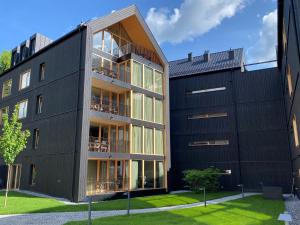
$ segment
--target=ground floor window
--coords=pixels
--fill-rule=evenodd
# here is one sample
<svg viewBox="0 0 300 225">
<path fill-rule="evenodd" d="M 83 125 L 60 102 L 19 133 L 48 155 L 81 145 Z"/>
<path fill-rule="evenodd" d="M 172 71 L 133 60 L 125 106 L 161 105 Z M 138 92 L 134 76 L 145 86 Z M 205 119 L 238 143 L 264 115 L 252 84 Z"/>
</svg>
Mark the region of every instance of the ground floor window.
<svg viewBox="0 0 300 225">
<path fill-rule="evenodd" d="M 30 185 L 35 185 L 36 183 L 36 176 L 37 172 L 36 170 L 36 166 L 35 164 L 31 164 L 30 169 L 30 174 L 29 181 Z"/>
</svg>

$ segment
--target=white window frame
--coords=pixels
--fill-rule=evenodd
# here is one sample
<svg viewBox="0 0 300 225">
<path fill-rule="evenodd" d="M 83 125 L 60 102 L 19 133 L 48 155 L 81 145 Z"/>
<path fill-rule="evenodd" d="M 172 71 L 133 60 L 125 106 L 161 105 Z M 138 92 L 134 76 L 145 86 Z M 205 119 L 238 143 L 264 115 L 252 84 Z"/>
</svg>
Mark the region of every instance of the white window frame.
<svg viewBox="0 0 300 225">
<path fill-rule="evenodd" d="M 28 99 L 24 100 L 18 103 L 19 107 L 18 118 L 21 119 L 26 118 L 27 116 L 28 103 Z"/>
<path fill-rule="evenodd" d="M 224 85 L 223 87 L 219 87 L 215 88 L 205 89 L 190 91 L 189 91 L 186 93 L 190 95 L 195 94 L 207 93 L 211 92 L 222 91 L 226 90 L 226 88 Z"/>
<path fill-rule="evenodd" d="M 228 113 L 227 112 L 223 112 L 221 113 L 212 113 L 200 114 L 196 114 L 190 115 L 188 116 L 188 120 L 203 119 L 214 118 L 227 117 L 228 115 Z"/>
<path fill-rule="evenodd" d="M 19 86 L 19 90 L 22 90 L 30 86 L 30 80 L 31 74 L 31 70 L 28 70 L 26 71 L 22 73 L 21 73 L 20 77 Z"/>
<path fill-rule="evenodd" d="M 189 143 L 189 147 L 193 147 L 208 146 L 222 146 L 229 145 L 229 140 L 225 139 L 223 140 L 216 140 L 200 141 L 194 141 Z"/>
</svg>

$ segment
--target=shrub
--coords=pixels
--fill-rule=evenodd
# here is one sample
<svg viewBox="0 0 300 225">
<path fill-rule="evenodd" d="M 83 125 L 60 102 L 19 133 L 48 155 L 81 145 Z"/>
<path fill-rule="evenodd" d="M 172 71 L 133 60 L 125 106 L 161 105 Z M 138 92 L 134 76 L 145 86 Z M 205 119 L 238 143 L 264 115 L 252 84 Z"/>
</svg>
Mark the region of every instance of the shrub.
<svg viewBox="0 0 300 225">
<path fill-rule="evenodd" d="M 221 177 L 221 172 L 219 169 L 213 168 L 206 168 L 208 169 L 200 170 L 196 170 L 196 169 L 184 171 L 184 180 L 189 186 L 191 190 L 195 192 L 200 192 L 201 190 L 200 189 L 204 187 L 205 187 L 207 191 L 218 191 L 220 187 L 219 180 L 220 175 Z"/>
</svg>

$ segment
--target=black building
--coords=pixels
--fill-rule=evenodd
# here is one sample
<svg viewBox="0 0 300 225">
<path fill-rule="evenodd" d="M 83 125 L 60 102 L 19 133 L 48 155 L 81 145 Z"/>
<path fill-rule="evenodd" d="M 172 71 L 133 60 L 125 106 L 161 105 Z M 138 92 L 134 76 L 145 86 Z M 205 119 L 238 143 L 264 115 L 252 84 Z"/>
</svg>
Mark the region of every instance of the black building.
<svg viewBox="0 0 300 225">
<path fill-rule="evenodd" d="M 187 58 L 170 62 L 170 108 L 172 177 L 172 189 L 183 188 L 182 171 L 189 169 L 202 169 L 210 167 L 214 167 L 222 169 L 228 174 L 221 177 L 224 189 L 234 189 L 242 182 L 247 190 L 258 190 L 262 184 L 282 186 L 285 191 L 290 191 L 291 183 L 291 165 L 285 109 L 285 99 L 283 94 L 282 77 L 280 72 L 277 68 L 273 68 L 253 71 L 245 71 L 243 66 L 244 62 L 243 48 L 216 53 L 205 52 L 202 56 L 193 57 L 190 53 Z"/>
<path fill-rule="evenodd" d="M 300 86 L 299 82 L 300 64 L 300 0 L 279 0 L 278 3 L 278 66 L 281 72 L 283 81 L 283 89 L 285 100 L 286 118 L 288 122 L 287 127 L 289 135 L 293 173 L 293 181 L 296 187 L 300 188 L 300 152 L 299 139 L 300 117 Z M 298 194 L 300 194 L 300 189 L 298 189 Z"/>
<path fill-rule="evenodd" d="M 144 191 L 165 192 L 167 188 L 167 174 L 170 167 L 169 146 L 169 124 L 168 63 L 147 25 L 136 7 L 131 6 L 103 17 L 81 24 L 75 29 L 54 42 L 38 33 L 12 51 L 12 67 L 0 76 L 1 97 L 0 104 L 1 114 L 6 113 L 11 114 L 16 104 L 20 106 L 19 117 L 25 128 L 32 132 L 26 149 L 18 157 L 11 173 L 12 179 L 9 185 L 12 189 L 17 188 L 44 193 L 77 201 L 84 200 L 87 195 L 110 195 L 129 190 L 136 191 Z M 3 182 L 6 178 L 6 168 L 0 159 L 0 178 Z"/>
</svg>

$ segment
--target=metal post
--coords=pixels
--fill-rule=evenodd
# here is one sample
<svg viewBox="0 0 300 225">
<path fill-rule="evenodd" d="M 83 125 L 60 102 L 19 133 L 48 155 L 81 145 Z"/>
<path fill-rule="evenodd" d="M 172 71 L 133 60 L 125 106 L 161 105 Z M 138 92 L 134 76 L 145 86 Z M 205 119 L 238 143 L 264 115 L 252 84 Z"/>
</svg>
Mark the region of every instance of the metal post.
<svg viewBox="0 0 300 225">
<path fill-rule="evenodd" d="M 92 198 L 91 195 L 88 199 L 88 225 L 92 225 L 91 216 L 91 206 Z"/>
<path fill-rule="evenodd" d="M 127 215 L 130 215 L 130 192 L 129 189 L 127 194 L 128 198 L 128 204 Z"/>
<path fill-rule="evenodd" d="M 204 186 L 203 190 L 204 194 L 204 202 L 205 208 L 207 204 L 206 199 L 206 190 Z"/>
</svg>

